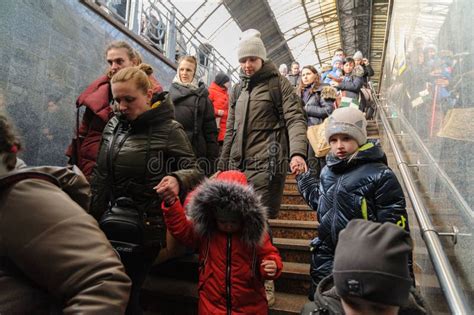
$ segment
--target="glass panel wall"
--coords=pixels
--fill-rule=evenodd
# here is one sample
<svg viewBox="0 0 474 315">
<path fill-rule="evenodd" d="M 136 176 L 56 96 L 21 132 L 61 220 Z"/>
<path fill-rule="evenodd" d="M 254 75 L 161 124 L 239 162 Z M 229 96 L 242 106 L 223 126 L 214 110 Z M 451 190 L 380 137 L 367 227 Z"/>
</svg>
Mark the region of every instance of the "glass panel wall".
<svg viewBox="0 0 474 315">
<path fill-rule="evenodd" d="M 442 237 L 443 245 L 465 293 L 472 306 L 474 300 L 473 295 L 474 272 L 473 247 L 474 167 L 474 102 L 471 98 L 474 92 L 474 34 L 471 30 L 473 25 L 472 18 L 474 3 L 469 0 L 440 0 L 436 1 L 416 0 L 400 0 L 394 2 L 384 64 L 380 93 L 386 110 L 391 118 L 392 125 L 405 152 L 405 158 L 418 182 L 418 188 L 423 195 L 433 223 L 439 232 L 452 232 L 453 228 L 459 230 L 455 245 L 452 238 Z M 426 293 L 431 285 L 428 280 L 422 286 Z"/>
</svg>

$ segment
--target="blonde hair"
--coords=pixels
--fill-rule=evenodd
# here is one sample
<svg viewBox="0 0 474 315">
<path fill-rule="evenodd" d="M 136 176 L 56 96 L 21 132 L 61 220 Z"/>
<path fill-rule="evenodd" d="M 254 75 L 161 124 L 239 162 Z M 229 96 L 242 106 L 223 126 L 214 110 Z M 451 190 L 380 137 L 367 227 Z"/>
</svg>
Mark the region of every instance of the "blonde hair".
<svg viewBox="0 0 474 315">
<path fill-rule="evenodd" d="M 195 68 L 194 70 L 194 74 L 193 79 L 196 75 L 197 71 L 197 61 L 196 57 L 189 55 L 184 55 L 186 56 L 181 56 L 178 61 L 178 69 L 179 67 L 179 63 L 180 65 L 182 61 L 186 61 L 194 64 Z M 179 70 L 178 71 L 179 73 Z"/>
<path fill-rule="evenodd" d="M 138 66 L 134 67 L 130 67 L 122 69 L 119 71 L 112 77 L 111 82 L 112 84 L 120 82 L 127 82 L 131 80 L 134 82 L 137 88 L 145 93 L 153 87 L 148 77 L 150 75 L 154 72 L 150 65 L 142 63 Z"/>
<path fill-rule="evenodd" d="M 107 55 L 108 51 L 112 49 L 125 49 L 130 60 L 135 61 L 137 65 L 141 64 L 143 61 L 141 56 L 139 52 L 130 46 L 131 45 L 124 41 L 112 41 L 106 48 L 105 54 Z"/>
</svg>

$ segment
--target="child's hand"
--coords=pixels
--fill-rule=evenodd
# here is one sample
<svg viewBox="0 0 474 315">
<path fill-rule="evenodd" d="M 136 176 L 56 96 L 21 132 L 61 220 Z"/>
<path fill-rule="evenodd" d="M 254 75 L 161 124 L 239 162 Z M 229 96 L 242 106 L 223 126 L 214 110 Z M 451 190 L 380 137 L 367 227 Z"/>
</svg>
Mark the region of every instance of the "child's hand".
<svg viewBox="0 0 474 315">
<path fill-rule="evenodd" d="M 165 176 L 162 180 L 158 185 L 154 187 L 155 191 L 158 193 L 165 203 L 165 205 L 169 206 L 173 205 L 176 200 L 177 200 L 177 196 L 179 193 L 179 184 L 176 178 L 172 176 Z"/>
<path fill-rule="evenodd" d="M 273 260 L 263 260 L 261 266 L 262 266 L 264 271 L 266 272 L 268 276 L 272 277 L 276 275 L 277 269 L 277 265 L 275 261 Z"/>
</svg>

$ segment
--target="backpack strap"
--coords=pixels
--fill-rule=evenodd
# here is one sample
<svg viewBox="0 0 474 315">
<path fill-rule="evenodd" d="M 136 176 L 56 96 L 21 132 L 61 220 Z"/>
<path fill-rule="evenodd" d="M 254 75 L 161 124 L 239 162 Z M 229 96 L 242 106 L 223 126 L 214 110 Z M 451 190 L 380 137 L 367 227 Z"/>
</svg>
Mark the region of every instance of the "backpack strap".
<svg viewBox="0 0 474 315">
<path fill-rule="evenodd" d="M 58 180 L 53 176 L 49 174 L 33 171 L 14 171 L 0 178 L 0 190 L 6 189 L 12 186 L 17 183 L 27 179 L 38 179 L 46 181 L 51 183 L 55 185 L 60 188 L 62 188 Z"/>
<path fill-rule="evenodd" d="M 231 107 L 235 108 L 238 98 L 239 98 L 242 91 L 241 85 L 242 84 L 238 83 L 234 85 L 232 92 L 232 98 Z"/>
</svg>

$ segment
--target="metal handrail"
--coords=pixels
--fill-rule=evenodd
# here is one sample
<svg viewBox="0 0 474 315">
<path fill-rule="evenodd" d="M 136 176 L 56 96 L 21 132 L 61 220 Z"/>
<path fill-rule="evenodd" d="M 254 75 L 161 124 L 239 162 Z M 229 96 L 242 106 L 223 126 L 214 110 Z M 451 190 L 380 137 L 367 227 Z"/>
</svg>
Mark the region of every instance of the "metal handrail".
<svg viewBox="0 0 474 315">
<path fill-rule="evenodd" d="M 455 200 L 460 204 L 466 218 L 469 218 L 471 221 L 474 217 L 474 212 L 472 208 L 468 204 L 447 174 L 436 161 L 427 148 L 419 136 L 403 115 L 399 115 L 399 117 L 407 131 L 410 135 L 416 144 L 421 150 L 424 155 L 428 160 L 428 163 L 434 167 L 440 176 L 446 183 L 446 185 L 449 190 L 451 194 L 453 194 Z"/>
<path fill-rule="evenodd" d="M 442 247 L 439 236 L 432 223 L 418 191 L 410 174 L 407 162 L 403 158 L 399 148 L 393 131 L 385 112 L 380 103 L 380 102 L 373 89 L 371 89 L 378 109 L 378 114 L 384 127 L 399 169 L 418 222 L 420 226 L 422 237 L 425 243 L 436 274 L 442 290 L 452 314 L 459 315 L 463 315 L 472 314 L 460 285 L 454 275 L 454 272 Z"/>
</svg>

